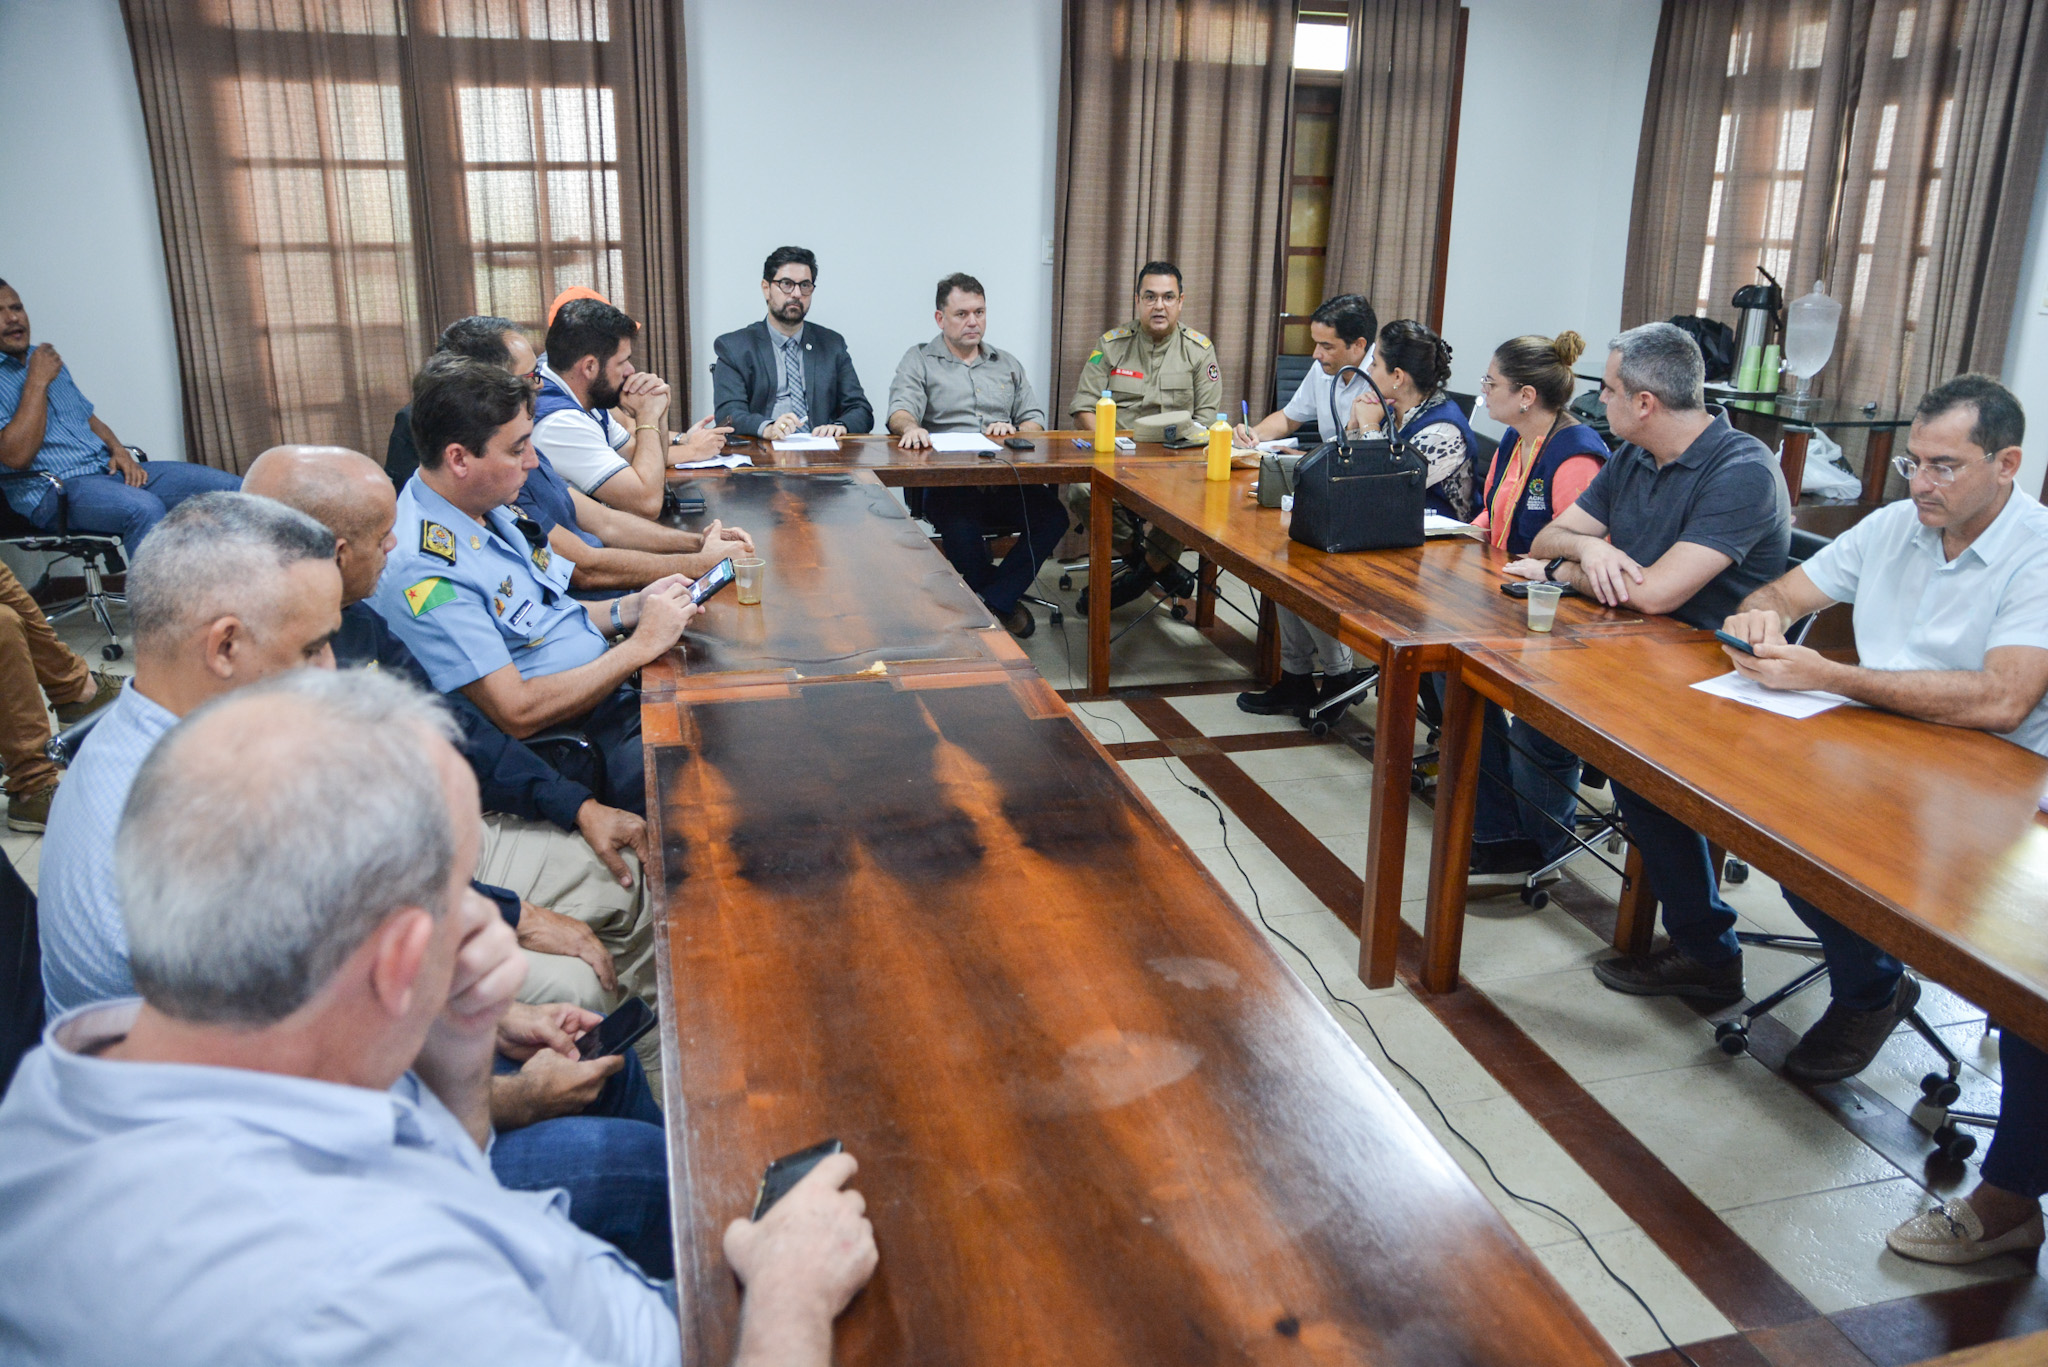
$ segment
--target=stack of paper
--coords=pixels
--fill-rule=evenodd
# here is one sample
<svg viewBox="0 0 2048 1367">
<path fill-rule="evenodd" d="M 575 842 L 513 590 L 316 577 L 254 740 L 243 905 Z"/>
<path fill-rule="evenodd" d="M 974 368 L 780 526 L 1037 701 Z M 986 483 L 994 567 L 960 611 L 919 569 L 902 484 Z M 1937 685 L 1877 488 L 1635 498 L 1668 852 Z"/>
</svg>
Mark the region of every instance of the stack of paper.
<svg viewBox="0 0 2048 1367">
<path fill-rule="evenodd" d="M 1693 684 L 1695 689 L 1794 719 L 1805 719 L 1850 701 L 1847 697 L 1822 691 L 1785 691 L 1770 689 L 1736 672 Z"/>
<path fill-rule="evenodd" d="M 754 464 L 749 455 L 742 453 L 733 453 L 694 461 L 673 463 L 672 468 L 682 470 L 712 469 L 714 468 L 733 469 Z"/>
<path fill-rule="evenodd" d="M 804 433 L 790 436 L 773 442 L 773 449 L 780 451 L 836 451 L 840 449 L 839 442 L 834 438 Z"/>
<path fill-rule="evenodd" d="M 998 443 L 979 433 L 932 433 L 929 437 L 931 448 L 936 452 L 950 453 L 993 452 L 1001 449 Z"/>
<path fill-rule="evenodd" d="M 1463 535 L 1479 539 L 1484 538 L 1481 529 L 1468 523 L 1462 522 L 1425 510 L 1423 527 L 1425 538 Z"/>
</svg>

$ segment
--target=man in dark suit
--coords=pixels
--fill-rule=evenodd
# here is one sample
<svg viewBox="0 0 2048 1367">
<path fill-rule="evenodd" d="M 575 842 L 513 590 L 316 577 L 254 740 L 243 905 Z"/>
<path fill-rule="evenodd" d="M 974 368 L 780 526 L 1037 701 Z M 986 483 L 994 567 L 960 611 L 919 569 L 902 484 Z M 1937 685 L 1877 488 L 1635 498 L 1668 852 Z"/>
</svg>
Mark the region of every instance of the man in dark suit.
<svg viewBox="0 0 2048 1367">
<path fill-rule="evenodd" d="M 863 393 L 842 335 L 806 321 L 816 283 L 816 258 L 808 249 L 782 246 L 767 256 L 761 287 L 768 310 L 765 320 L 717 337 L 712 369 L 717 424 L 745 435 L 776 439 L 801 431 L 832 437 L 872 431 L 874 411 Z"/>
</svg>

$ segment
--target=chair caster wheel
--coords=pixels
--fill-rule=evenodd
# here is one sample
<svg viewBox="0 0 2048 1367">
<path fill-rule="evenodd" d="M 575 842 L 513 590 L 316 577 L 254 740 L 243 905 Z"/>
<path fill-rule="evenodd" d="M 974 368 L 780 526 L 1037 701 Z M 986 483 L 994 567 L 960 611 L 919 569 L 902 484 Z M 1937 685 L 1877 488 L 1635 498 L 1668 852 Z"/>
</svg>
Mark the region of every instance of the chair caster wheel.
<svg viewBox="0 0 2048 1367">
<path fill-rule="evenodd" d="M 1611 855 L 1619 855 L 1622 851 L 1624 843 L 1623 839 L 1617 835 L 1610 835 L 1605 843 L 1606 852 Z"/>
<path fill-rule="evenodd" d="M 1062 573 L 1057 580 L 1058 587 L 1063 591 L 1070 591 L 1073 587 L 1073 582 L 1071 574 L 1067 573 Z"/>
<path fill-rule="evenodd" d="M 1727 1021 L 1717 1025 L 1715 1032 L 1716 1043 L 1723 1053 L 1732 1057 L 1742 1055 L 1748 1051 L 1747 1026 L 1737 1021 Z"/>
<path fill-rule="evenodd" d="M 101 648 L 101 654 L 104 661 L 111 662 L 121 659 L 124 654 L 124 647 L 118 643 L 108 643 Z"/>
<path fill-rule="evenodd" d="M 1320 718 L 1316 718 L 1309 721 L 1308 728 L 1313 736 L 1320 738 L 1328 734 L 1331 728 L 1331 722 Z"/>
<path fill-rule="evenodd" d="M 1961 1163 L 1977 1151 L 1977 1139 L 1972 1135 L 1963 1133 L 1953 1124 L 1945 1124 L 1934 1130 L 1933 1139 L 1938 1152 L 1951 1162 Z"/>
<path fill-rule="evenodd" d="M 1725 881 L 1732 884 L 1740 884 L 1746 882 L 1749 872 L 1747 864 L 1742 860 L 1731 858 L 1726 861 L 1724 868 Z"/>
<path fill-rule="evenodd" d="M 1177 621 L 1185 621 L 1188 617 L 1188 611 L 1185 604 L 1176 602 L 1170 609 L 1170 616 Z"/>
<path fill-rule="evenodd" d="M 1539 911 L 1547 907 L 1550 901 L 1550 896 L 1547 889 L 1524 887 L 1519 894 L 1522 901 L 1533 909 Z"/>
<path fill-rule="evenodd" d="M 1951 1106 L 1960 1099 L 1961 1089 L 1957 1081 L 1941 1074 L 1930 1073 L 1921 1079 L 1920 1086 L 1924 1099 L 1932 1104 L 1944 1107 Z"/>
</svg>

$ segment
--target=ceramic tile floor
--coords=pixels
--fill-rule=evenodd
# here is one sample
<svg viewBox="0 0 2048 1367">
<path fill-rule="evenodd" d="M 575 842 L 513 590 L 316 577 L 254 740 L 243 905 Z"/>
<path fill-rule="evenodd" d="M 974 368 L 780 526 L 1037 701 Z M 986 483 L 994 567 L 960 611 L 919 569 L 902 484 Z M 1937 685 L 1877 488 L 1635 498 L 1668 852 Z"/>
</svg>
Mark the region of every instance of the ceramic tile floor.
<svg viewBox="0 0 2048 1367">
<path fill-rule="evenodd" d="M 1557 904 L 1533 912 L 1508 891 L 1470 904 L 1462 963 L 1463 973 L 1822 1313 L 2027 1273 L 2027 1266 L 2007 1259 L 1972 1270 L 1914 1265 L 1885 1251 L 1883 1233 L 1931 1200 L 1922 1186 L 1755 1059 L 1723 1056 L 1699 1014 L 1670 1000 L 1628 998 L 1599 989 L 1589 967 L 1608 947 Z M 1429 1089 L 1454 1126 L 1482 1149 L 1508 1184 L 1571 1215 L 1683 1344 L 1732 1332 L 1730 1323 L 1405 986 L 1369 993 L 1356 976 L 1357 938 L 1231 814 L 1227 848 L 1211 807 L 1180 784 L 1195 779 L 1177 760 L 1142 759 L 1124 767 L 1249 916 L 1256 900 L 1270 927 L 1305 951 L 1333 992 L 1356 1005 L 1379 1033 L 1376 1041 L 1349 1007 L 1335 1005 L 1295 949 L 1269 939 L 1624 1356 L 1658 1350 L 1664 1342 L 1637 1304 L 1602 1272 L 1583 1241 L 1554 1217 L 1509 1199 L 1411 1080 L 1386 1063 L 1388 1050 Z M 1363 870 L 1370 761 L 1342 739 L 1372 718 L 1364 705 L 1338 736 L 1318 746 L 1237 753 L 1234 762 L 1354 870 Z M 1115 646 L 1112 683 L 1121 687 L 1232 676 L 1213 667 L 1224 655 L 1186 626 L 1155 613 Z M 1923 1011 L 1965 1060 L 1965 1099 L 1995 1108 L 1996 1045 L 1983 1039 L 1983 1012 L 1929 983 Z M 1935 1055 L 1903 1028 L 1862 1080 L 1897 1108 L 1909 1109 Z M 1241 714 L 1228 693 L 1170 697 L 1174 711 L 1207 736 L 1289 730 L 1292 722 Z M 1757 871 L 1724 891 L 1748 930 L 1805 933 L 1770 880 Z M 1403 917 L 1420 928 L 1432 810 L 1412 802 Z M 1808 961 L 1786 952 L 1751 950 L 1748 971 L 1753 997 L 1795 975 Z M 1059 643 L 1041 617 L 1040 633 L 1025 644 L 1050 680 L 1069 687 Z M 1145 738 L 1126 707 L 1090 701 L 1081 711 L 1119 719 L 1128 733 L 1083 717 L 1104 741 Z M 1779 1019 L 1803 1031 L 1826 1006 L 1819 987 L 1787 1002 Z M 1610 900 L 1619 892 L 1619 877 L 1582 857 L 1573 874 Z M 1069 614 L 1076 675 L 1085 675 L 1085 623 Z M 1250 591 L 1226 575 L 1223 590 L 1249 607 Z M 1253 634 L 1227 610 L 1218 620 Z M 1116 615 L 1120 630 L 1136 608 Z"/>
<path fill-rule="evenodd" d="M 1922 1187 L 1754 1060 L 1723 1057 L 1699 1015 L 1672 1002 L 1626 998 L 1597 989 L 1588 968 L 1606 946 L 1556 904 L 1534 912 L 1510 895 L 1473 901 L 1466 927 L 1463 972 L 1822 1313 L 2028 1272 L 2010 1259 L 1971 1269 L 1935 1269 L 1896 1258 L 1883 1248 L 1882 1233 L 1929 1201 Z M 1509 1185 L 1570 1215 L 1683 1344 L 1731 1332 L 1729 1322 L 1405 986 L 1369 992 L 1356 977 L 1357 938 L 1226 808 L 1223 828 L 1213 807 L 1182 784 L 1194 778 L 1178 760 L 1127 760 L 1123 766 L 1249 917 L 1256 897 L 1277 952 L 1308 984 L 1622 1355 L 1652 1352 L 1664 1343 L 1642 1309 L 1604 1274 L 1580 1237 L 1552 1216 L 1510 1199 L 1445 1121 L 1478 1146 Z M 1371 721 L 1369 703 L 1322 745 L 1237 754 L 1235 762 L 1354 869 L 1363 869 L 1365 794 L 1371 763 L 1346 741 Z M 1158 611 L 1115 645 L 1113 682 L 1119 687 L 1238 678 L 1243 671 L 1196 631 Z M 1930 983 L 1922 1009 L 1964 1058 L 1966 1103 L 1995 1100 L 1996 1047 L 1982 1038 L 1983 1012 Z M 1085 684 L 1085 620 L 1069 610 L 1061 630 L 1039 609 L 1039 631 L 1024 644 L 1035 665 L 1057 688 Z M 1897 1037 L 1862 1079 L 1895 1106 L 1909 1107 L 1934 1056 L 1910 1031 Z M 1230 693 L 1170 698 L 1175 711 L 1207 736 L 1241 735 L 1293 726 L 1238 712 Z M 1725 891 L 1748 929 L 1801 932 L 1773 884 L 1756 872 Z M 1432 811 L 1418 800 L 1411 805 L 1403 917 L 1420 927 Z M 1122 702 L 1085 702 L 1076 712 L 1105 744 L 1154 738 Z M 1755 995 L 1799 969 L 1793 956 L 1752 951 L 1749 977 Z M 100 664 L 98 628 L 75 618 L 59 632 L 97 666 L 128 674 L 133 661 Z M 41 837 L 0 833 L 0 847 L 33 887 Z M 1803 1030 L 1826 1004 L 1817 990 L 1790 1001 L 1780 1018 Z M 1611 899 L 1618 878 L 1583 858 L 1575 875 Z M 1378 1036 L 1324 993 L 1301 954 L 1311 958 L 1331 991 L 1359 1008 Z M 1250 608 L 1250 590 L 1226 575 L 1224 594 Z M 1442 1115 L 1388 1059 L 1388 1052 L 1428 1088 Z M 1225 608 L 1218 621 L 1251 638 L 1253 626 Z M 1048 572 L 1038 591 L 1070 605 Z M 1130 606 L 1115 615 L 1119 630 L 1140 611 Z"/>
</svg>

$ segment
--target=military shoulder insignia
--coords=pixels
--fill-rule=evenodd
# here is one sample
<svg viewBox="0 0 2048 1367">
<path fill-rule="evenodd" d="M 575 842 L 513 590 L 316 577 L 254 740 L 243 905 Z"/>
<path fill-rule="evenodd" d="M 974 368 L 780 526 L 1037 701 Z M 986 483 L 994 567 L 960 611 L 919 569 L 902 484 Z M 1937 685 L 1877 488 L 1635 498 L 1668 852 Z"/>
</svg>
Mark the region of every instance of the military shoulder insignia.
<svg viewBox="0 0 2048 1367">
<path fill-rule="evenodd" d="M 472 550 L 481 550 L 481 541 L 480 537 L 472 535 L 469 543 Z"/>
<path fill-rule="evenodd" d="M 429 520 L 422 523 L 420 547 L 422 552 L 436 557 L 451 565 L 456 564 L 457 550 L 454 534 L 447 527 Z"/>
<path fill-rule="evenodd" d="M 532 561 L 538 571 L 546 573 L 551 563 L 552 557 L 551 552 L 544 544 L 533 548 L 531 556 Z"/>
<path fill-rule="evenodd" d="M 1191 328 L 1182 327 L 1182 331 L 1185 335 L 1199 346 L 1206 349 L 1213 349 L 1213 342 L 1203 334 Z"/>
<path fill-rule="evenodd" d="M 439 606 L 454 600 L 457 596 L 454 587 L 444 578 L 436 576 L 421 580 L 406 590 L 404 596 L 412 616 L 417 618 Z"/>
<path fill-rule="evenodd" d="M 1135 335 L 1132 326 L 1126 325 L 1111 330 L 1102 335 L 1101 343 L 1105 344 Z"/>
<path fill-rule="evenodd" d="M 1209 364 L 1207 374 L 1208 381 L 1220 383 L 1220 371 L 1218 363 L 1213 360 Z"/>
<path fill-rule="evenodd" d="M 508 575 L 501 582 L 497 591 L 499 595 L 508 598 L 514 595 L 514 587 L 510 576 Z"/>
<path fill-rule="evenodd" d="M 1103 351 L 1099 347 L 1092 351 L 1084 363 L 1084 365 L 1096 363 L 1105 359 Z"/>
</svg>

